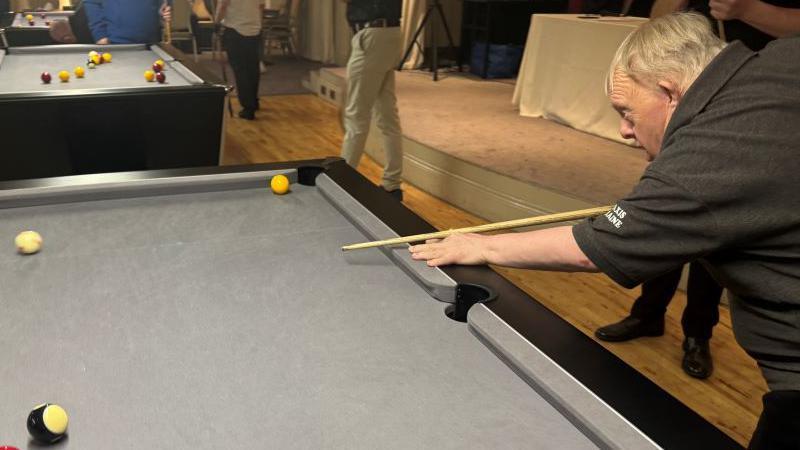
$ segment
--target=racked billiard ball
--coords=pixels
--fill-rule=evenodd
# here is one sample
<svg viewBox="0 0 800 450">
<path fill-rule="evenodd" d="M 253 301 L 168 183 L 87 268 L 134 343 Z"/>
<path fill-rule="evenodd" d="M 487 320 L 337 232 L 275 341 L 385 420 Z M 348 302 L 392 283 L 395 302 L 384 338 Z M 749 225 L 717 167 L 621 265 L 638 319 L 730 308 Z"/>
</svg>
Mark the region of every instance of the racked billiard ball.
<svg viewBox="0 0 800 450">
<path fill-rule="evenodd" d="M 55 442 L 62 438 L 66 434 L 68 423 L 68 416 L 65 410 L 58 405 L 54 404 L 45 403 L 34 408 L 29 415 L 27 421 L 27 428 L 32 437 L 39 442 L 47 444 Z"/>
<path fill-rule="evenodd" d="M 112 60 L 112 54 L 107 52 L 102 54 L 101 61 L 104 63 L 110 63 Z"/>
<path fill-rule="evenodd" d="M 89 63 L 88 61 L 87 67 L 90 69 L 94 69 L 96 67 L 95 63 L 94 63 L 90 61 Z"/>
<path fill-rule="evenodd" d="M 162 84 L 165 83 L 166 79 L 164 72 L 157 72 L 155 76 L 157 81 Z"/>
<path fill-rule="evenodd" d="M 52 78 L 51 74 L 48 72 L 43 72 L 40 77 L 43 83 L 48 84 L 51 82 Z"/>
</svg>

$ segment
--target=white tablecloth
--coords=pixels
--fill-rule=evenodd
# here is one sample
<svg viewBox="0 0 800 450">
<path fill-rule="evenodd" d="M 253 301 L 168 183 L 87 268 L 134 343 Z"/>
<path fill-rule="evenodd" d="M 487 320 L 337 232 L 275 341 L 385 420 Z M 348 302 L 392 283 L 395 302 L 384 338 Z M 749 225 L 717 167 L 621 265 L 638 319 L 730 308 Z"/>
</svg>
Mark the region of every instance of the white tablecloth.
<svg viewBox="0 0 800 450">
<path fill-rule="evenodd" d="M 631 143 L 619 137 L 619 116 L 610 105 L 604 91 L 604 80 L 615 51 L 628 34 L 648 19 L 629 17 L 607 17 L 585 18 L 572 14 L 534 14 L 513 99 L 523 116 L 542 117 L 562 123 L 582 131 L 621 142 Z"/>
</svg>

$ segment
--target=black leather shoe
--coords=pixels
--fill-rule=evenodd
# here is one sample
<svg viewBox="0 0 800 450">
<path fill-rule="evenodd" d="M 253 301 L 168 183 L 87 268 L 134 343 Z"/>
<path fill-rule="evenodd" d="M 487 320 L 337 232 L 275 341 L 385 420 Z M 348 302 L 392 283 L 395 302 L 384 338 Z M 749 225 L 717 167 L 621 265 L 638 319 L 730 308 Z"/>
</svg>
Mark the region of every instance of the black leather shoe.
<svg viewBox="0 0 800 450">
<path fill-rule="evenodd" d="M 238 113 L 239 117 L 246 120 L 255 120 L 255 114 L 253 110 L 243 109 Z"/>
<path fill-rule="evenodd" d="M 618 322 L 599 328 L 595 331 L 595 335 L 598 339 L 606 341 L 615 342 L 625 341 L 644 336 L 660 336 L 664 334 L 664 322 L 663 317 L 656 320 L 647 321 L 631 316 L 629 316 Z"/>
<path fill-rule="evenodd" d="M 708 340 L 699 339 L 687 337 L 683 343 L 684 356 L 682 363 L 683 370 L 689 375 L 695 378 L 702 379 L 708 378 L 713 373 L 713 364 Z"/>
<path fill-rule="evenodd" d="M 398 201 L 401 202 L 403 201 L 403 192 L 400 188 L 389 191 L 385 191 Z"/>
</svg>

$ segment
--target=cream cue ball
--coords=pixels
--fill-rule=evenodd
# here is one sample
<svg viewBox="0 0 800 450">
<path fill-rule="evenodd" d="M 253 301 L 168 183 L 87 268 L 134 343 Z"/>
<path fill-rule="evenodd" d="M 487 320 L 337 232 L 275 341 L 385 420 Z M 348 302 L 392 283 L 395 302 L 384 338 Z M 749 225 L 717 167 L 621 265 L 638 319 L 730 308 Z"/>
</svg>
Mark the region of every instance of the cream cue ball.
<svg viewBox="0 0 800 450">
<path fill-rule="evenodd" d="M 32 254 L 37 253 L 41 249 L 43 241 L 42 236 L 38 233 L 34 231 L 24 231 L 19 233 L 15 239 L 17 251 L 22 254 Z"/>
</svg>

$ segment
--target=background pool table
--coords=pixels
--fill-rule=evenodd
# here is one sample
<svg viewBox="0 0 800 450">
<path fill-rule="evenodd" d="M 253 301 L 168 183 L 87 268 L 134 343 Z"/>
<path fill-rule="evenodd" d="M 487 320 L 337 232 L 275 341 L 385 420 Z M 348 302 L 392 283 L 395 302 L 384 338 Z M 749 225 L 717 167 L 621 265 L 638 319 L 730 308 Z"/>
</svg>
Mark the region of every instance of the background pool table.
<svg viewBox="0 0 800 450">
<path fill-rule="evenodd" d="M 224 111 L 229 87 L 224 85 L 214 76 L 196 65 L 180 51 L 170 46 L 120 45 L 102 46 L 60 45 L 53 46 L 9 48 L 0 54 L 0 129 L 2 133 L 0 152 L 0 180 L 23 179 L 93 173 L 217 165 L 222 147 Z M 76 66 L 86 67 L 89 50 L 112 53 L 113 61 L 85 71 L 85 78 L 77 78 L 73 73 Z M 167 83 L 147 82 L 143 74 L 158 58 L 166 61 Z M 60 70 L 70 71 L 71 79 L 65 83 L 58 80 Z M 51 84 L 44 84 L 39 77 L 45 70 L 53 76 Z"/>
<path fill-rule="evenodd" d="M 5 14 L 0 20 L 0 45 L 5 47 L 26 46 L 49 45 L 56 44 L 50 36 L 49 29 L 51 23 L 60 20 L 68 20 L 69 17 L 74 14 L 74 11 L 57 11 L 45 12 L 29 11 L 31 12 L 4 13 Z M 28 14 L 33 15 L 33 26 L 25 19 Z"/>
</svg>

